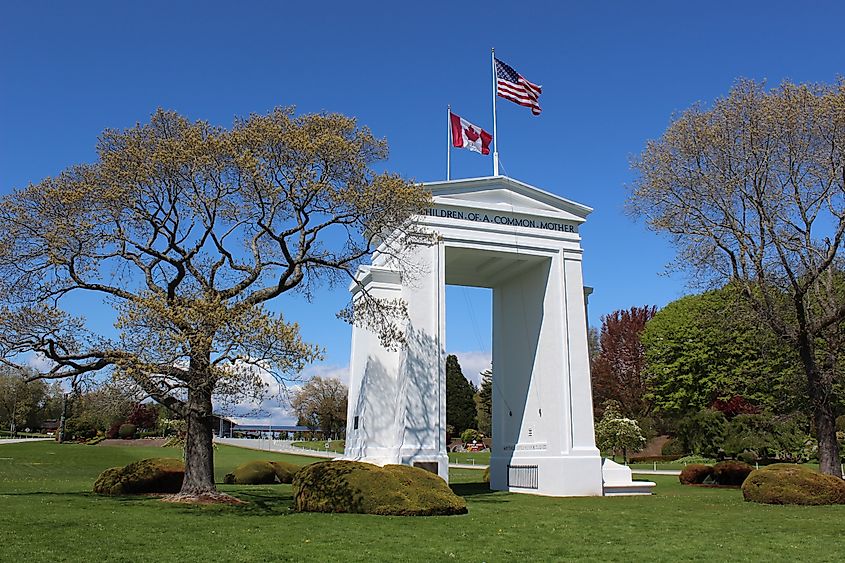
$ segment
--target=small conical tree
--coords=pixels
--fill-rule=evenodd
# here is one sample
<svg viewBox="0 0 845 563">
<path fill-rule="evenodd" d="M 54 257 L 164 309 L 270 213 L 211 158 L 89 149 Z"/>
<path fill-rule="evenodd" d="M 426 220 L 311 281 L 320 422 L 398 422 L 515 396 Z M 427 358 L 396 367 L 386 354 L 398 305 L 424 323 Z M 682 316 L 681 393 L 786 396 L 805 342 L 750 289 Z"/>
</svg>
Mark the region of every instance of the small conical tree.
<svg viewBox="0 0 845 563">
<path fill-rule="evenodd" d="M 477 421 L 479 431 L 486 436 L 492 436 L 492 372 L 490 369 L 481 372 L 481 383 L 478 391 L 475 396 Z"/>
<path fill-rule="evenodd" d="M 458 435 L 468 428 L 475 428 L 477 424 L 474 397 L 476 390 L 472 384 L 464 376 L 456 356 L 451 354 L 447 356 L 446 369 L 446 419 L 447 425 L 452 425 Z"/>
</svg>

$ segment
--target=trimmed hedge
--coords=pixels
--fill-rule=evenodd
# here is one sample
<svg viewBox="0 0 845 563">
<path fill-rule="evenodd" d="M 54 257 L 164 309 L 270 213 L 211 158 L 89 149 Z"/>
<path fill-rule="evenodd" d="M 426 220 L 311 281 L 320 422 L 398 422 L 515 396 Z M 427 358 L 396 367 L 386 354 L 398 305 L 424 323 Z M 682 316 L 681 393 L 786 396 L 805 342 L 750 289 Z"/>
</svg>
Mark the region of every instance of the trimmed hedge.
<svg viewBox="0 0 845 563">
<path fill-rule="evenodd" d="M 93 489 L 95 493 L 109 495 L 139 494 L 150 493 L 175 493 L 180 490 L 184 476 L 184 465 L 181 460 L 169 458 L 151 458 L 131 463 L 124 467 L 117 467 L 108 469 L 101 473 L 95 482 Z"/>
<path fill-rule="evenodd" d="M 454 493 L 440 477 L 423 469 L 402 465 L 387 465 L 383 467 L 366 463 L 342 460 L 315 463 L 304 467 L 293 477 L 294 509 L 305 512 L 362 513 L 384 515 L 411 516 L 465 514 L 467 510 L 465 500 Z"/>
<path fill-rule="evenodd" d="M 243 464 L 239 466 L 231 473 L 227 474 L 224 478 L 224 484 L 241 484 L 252 485 L 282 483 L 291 484 L 294 475 L 301 467 L 290 463 L 274 461 L 255 460 Z"/>
<path fill-rule="evenodd" d="M 636 463 L 659 462 L 671 462 L 676 461 L 681 456 L 677 455 L 654 455 L 650 456 L 631 455 L 629 458 L 629 463 Z"/>
<path fill-rule="evenodd" d="M 709 477 L 713 476 L 713 467 L 708 465 L 700 464 L 689 464 L 681 472 L 679 476 L 680 483 L 686 485 L 694 485 L 701 484 Z"/>
<path fill-rule="evenodd" d="M 675 438 L 670 438 L 662 445 L 661 452 L 662 456 L 673 456 L 676 458 L 685 455 L 684 447 L 682 441 Z"/>
<path fill-rule="evenodd" d="M 791 464 L 776 464 L 753 471 L 741 486 L 745 501 L 769 504 L 822 505 L 837 504 L 845 504 L 845 481 L 837 477 L 820 473 L 810 468 Z"/>
<path fill-rule="evenodd" d="M 286 484 L 292 484 L 294 476 L 302 467 L 291 463 L 278 461 L 272 461 L 271 463 L 275 471 L 276 477 L 279 483 Z"/>
<path fill-rule="evenodd" d="M 120 425 L 118 432 L 118 436 L 122 439 L 134 439 L 136 434 L 137 429 L 135 425 L 129 423 Z"/>
<path fill-rule="evenodd" d="M 717 463 L 713 467 L 713 478 L 718 485 L 723 486 L 740 486 L 754 469 L 752 466 L 741 461 L 734 461 L 728 460 Z"/>
</svg>

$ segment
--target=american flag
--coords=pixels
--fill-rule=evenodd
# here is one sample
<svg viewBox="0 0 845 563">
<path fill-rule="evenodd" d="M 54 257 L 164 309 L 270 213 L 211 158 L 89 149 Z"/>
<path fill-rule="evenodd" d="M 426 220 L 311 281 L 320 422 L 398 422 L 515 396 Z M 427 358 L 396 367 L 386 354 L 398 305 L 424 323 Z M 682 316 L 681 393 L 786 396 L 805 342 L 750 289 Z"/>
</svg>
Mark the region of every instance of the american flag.
<svg viewBox="0 0 845 563">
<path fill-rule="evenodd" d="M 539 96 L 542 92 L 542 87 L 532 83 L 526 79 L 507 64 L 495 58 L 496 76 L 496 91 L 497 95 L 520 105 L 531 108 L 532 114 L 538 115 L 542 112 L 538 101 Z"/>
</svg>

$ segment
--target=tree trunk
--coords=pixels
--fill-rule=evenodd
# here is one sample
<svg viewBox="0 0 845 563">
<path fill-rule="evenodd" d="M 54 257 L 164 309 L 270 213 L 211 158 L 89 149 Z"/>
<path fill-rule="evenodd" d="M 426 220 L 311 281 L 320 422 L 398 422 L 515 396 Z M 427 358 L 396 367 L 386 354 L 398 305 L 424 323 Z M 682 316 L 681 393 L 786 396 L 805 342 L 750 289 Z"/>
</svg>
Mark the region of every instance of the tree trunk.
<svg viewBox="0 0 845 563">
<path fill-rule="evenodd" d="M 212 413 L 211 390 L 201 385 L 198 389 L 191 388 L 188 392 L 187 411 L 187 430 L 185 448 L 185 474 L 180 494 L 191 495 L 198 495 L 206 493 L 213 493 L 217 491 L 214 479 L 213 448 L 213 422 Z"/>
<path fill-rule="evenodd" d="M 820 371 L 815 356 L 815 351 L 809 336 L 801 333 L 798 340 L 799 355 L 805 370 L 807 381 L 807 390 L 813 409 L 813 415 L 818 443 L 818 455 L 821 473 L 842 477 L 838 442 L 836 437 L 835 416 L 831 400 L 833 393 L 832 384 Z"/>
</svg>

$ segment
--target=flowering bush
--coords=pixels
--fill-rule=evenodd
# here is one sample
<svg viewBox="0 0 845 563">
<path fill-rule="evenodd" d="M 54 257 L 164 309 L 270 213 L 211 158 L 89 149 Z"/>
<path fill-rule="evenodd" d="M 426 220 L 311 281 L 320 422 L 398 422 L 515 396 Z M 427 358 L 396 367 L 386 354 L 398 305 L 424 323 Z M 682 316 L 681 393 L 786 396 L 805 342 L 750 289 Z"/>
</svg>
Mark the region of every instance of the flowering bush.
<svg viewBox="0 0 845 563">
<path fill-rule="evenodd" d="M 623 417 L 616 407 L 608 402 L 603 417 L 596 426 L 595 432 L 598 447 L 603 450 L 609 450 L 615 453 L 617 450 L 621 450 L 625 463 L 628 459 L 628 451 L 634 452 L 642 450 L 646 442 L 638 423 L 636 420 Z"/>
</svg>

